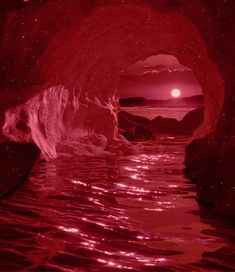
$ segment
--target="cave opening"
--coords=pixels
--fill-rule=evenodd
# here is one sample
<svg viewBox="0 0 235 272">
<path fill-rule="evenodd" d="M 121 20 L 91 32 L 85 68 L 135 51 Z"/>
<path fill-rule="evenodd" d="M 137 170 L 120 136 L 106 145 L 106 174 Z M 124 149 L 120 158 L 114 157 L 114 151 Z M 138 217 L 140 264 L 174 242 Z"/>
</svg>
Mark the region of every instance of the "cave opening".
<svg viewBox="0 0 235 272">
<path fill-rule="evenodd" d="M 169 136 L 182 135 L 192 137 L 194 131 L 202 124 L 204 117 L 204 105 L 202 89 L 191 69 L 180 64 L 177 58 L 171 55 L 161 54 L 157 54 L 149 57 L 142 61 L 138 61 L 130 66 L 120 74 L 119 93 L 120 97 L 119 101 L 120 107 L 118 115 L 118 123 L 120 131 L 125 138 L 132 140 L 144 139 L 149 140 L 154 139 L 156 135 L 169 134 Z"/>
<path fill-rule="evenodd" d="M 84 137 L 100 137 L 96 142 L 91 139 L 92 144 L 97 145 L 102 149 L 111 144 L 118 136 L 118 130 L 117 117 L 115 112 L 116 102 L 119 96 L 120 75 L 136 62 L 158 54 L 174 56 L 182 66 L 187 67 L 193 71 L 202 89 L 204 100 L 204 121 L 194 133 L 195 138 L 205 136 L 214 130 L 222 107 L 224 94 L 224 84 L 221 76 L 216 66 L 208 55 L 206 46 L 198 29 L 182 14 L 161 12 L 150 9 L 146 6 L 126 5 L 115 7 L 111 5 L 96 9 L 83 24 L 79 32 L 74 26 L 80 26 L 80 20 L 74 22 L 65 40 L 63 34 L 53 36 L 44 51 L 40 56 L 37 63 L 25 77 L 32 84 L 32 88 L 22 90 L 22 95 L 14 100 L 5 111 L 5 123 L 3 127 L 4 136 L 13 140 L 26 141 L 30 140 L 36 143 L 46 157 L 53 158 L 57 156 L 59 147 L 70 141 L 83 142 Z M 18 52 L 21 62 L 29 62 L 30 55 Z M 27 120 L 22 120 L 20 113 L 22 109 L 27 113 Z M 25 122 L 26 132 L 17 125 L 21 121 Z M 38 55 L 36 46 L 34 55 Z M 128 16 L 133 13 L 133 20 Z M 24 40 L 22 40 L 21 48 L 24 44 Z M 33 45 L 30 50 L 34 51 Z M 30 15 L 27 20 L 31 20 Z M 7 45 L 3 48 L 8 49 Z"/>
<path fill-rule="evenodd" d="M 4 178 L 4 183 L 0 184 L 1 195 L 11 192 L 36 161 L 26 182 L 8 198 L 2 200 L 0 232 L 2 242 L 0 246 L 4 259 L 0 264 L 0 270 L 18 269 L 43 270 L 90 270 L 105 271 L 110 269 L 148 271 L 194 269 L 212 267 L 219 270 L 232 270 L 234 266 L 234 235 L 230 225 L 204 214 L 195 200 L 195 185 L 181 174 L 186 157 L 190 180 L 199 177 L 197 185 L 199 198 L 213 203 L 218 198 L 216 210 L 234 214 L 234 181 L 230 175 L 233 171 L 234 156 L 232 152 L 224 159 L 227 151 L 234 151 L 234 143 L 230 142 L 221 150 L 214 135 L 221 112 L 225 95 L 224 82 L 218 67 L 220 53 L 225 67 L 224 57 L 229 46 L 222 48 L 217 40 L 221 33 L 211 26 L 212 20 L 205 21 L 206 11 L 221 1 L 184 1 L 100 0 L 84 1 L 80 0 L 38 1 L 30 0 L 27 7 L 9 12 L 1 27 L 4 31 L 3 42 L 0 52 L 3 72 L 0 82 L 5 88 L 1 94 L 2 101 L 11 98 L 0 106 L 1 139 L 12 142 L 1 144 L 2 159 L 0 172 Z M 178 101 L 186 96 L 184 86 L 175 81 L 169 87 L 170 75 L 181 74 L 181 82 L 187 78 L 187 72 L 203 96 L 204 110 L 199 127 L 190 127 L 193 141 L 188 146 L 188 137 L 172 137 L 176 131 L 169 131 L 162 137 L 153 137 L 160 134 L 158 130 L 154 131 L 157 122 L 167 121 L 164 129 L 176 129 L 182 133 L 183 128 L 177 122 L 187 113 L 172 107 L 163 113 L 141 109 L 142 115 L 137 117 L 136 103 L 143 108 L 147 100 Z M 216 18 L 227 24 L 220 12 Z M 224 71 L 231 70 L 229 64 Z M 149 119 L 156 123 L 149 125 Z M 191 118 L 188 123 L 195 125 Z M 37 161 L 41 149 L 42 156 Z M 168 115 L 173 123 L 169 124 Z M 160 81 L 165 81 L 160 88 Z"/>
</svg>

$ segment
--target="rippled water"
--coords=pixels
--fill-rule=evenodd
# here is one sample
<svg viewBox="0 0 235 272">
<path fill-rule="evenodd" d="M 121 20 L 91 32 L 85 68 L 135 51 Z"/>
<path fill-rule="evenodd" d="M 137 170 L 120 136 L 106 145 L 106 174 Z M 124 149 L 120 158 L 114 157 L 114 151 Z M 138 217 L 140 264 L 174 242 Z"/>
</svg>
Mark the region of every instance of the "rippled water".
<svg viewBox="0 0 235 272">
<path fill-rule="evenodd" d="M 137 106 L 133 107 L 122 107 L 119 109 L 130 113 L 136 115 L 142 116 L 148 118 L 150 121 L 158 116 L 161 116 L 165 118 L 173 118 L 179 121 L 189 112 L 193 110 L 195 108 L 164 108 L 150 107 L 146 107 Z"/>
<path fill-rule="evenodd" d="M 1 201 L 0 222 L 0 271 L 7 271 L 153 271 L 233 271 L 235 264 L 235 237 L 234 226 L 212 215 L 206 210 L 200 210 L 195 200 L 195 188 L 182 175 L 185 139 L 181 138 L 175 139 L 171 138 L 160 138 L 153 142 L 140 143 L 140 151 L 138 155 L 126 156 L 82 157 L 75 157 L 71 159 L 60 159 L 48 162 L 39 161 L 35 166 L 27 182 L 13 194 Z"/>
</svg>

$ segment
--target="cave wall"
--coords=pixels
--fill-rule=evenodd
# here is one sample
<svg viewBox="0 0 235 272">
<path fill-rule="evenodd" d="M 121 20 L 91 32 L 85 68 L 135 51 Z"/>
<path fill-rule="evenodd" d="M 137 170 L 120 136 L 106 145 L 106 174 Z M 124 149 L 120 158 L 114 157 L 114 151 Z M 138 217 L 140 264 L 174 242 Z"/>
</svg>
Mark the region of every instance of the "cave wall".
<svg viewBox="0 0 235 272">
<path fill-rule="evenodd" d="M 45 14 L 55 10 L 53 1 L 53 8 L 51 8 L 51 2 L 47 2 L 34 9 L 19 11 L 19 18 L 26 17 L 25 28 L 20 26 L 15 38 L 21 37 L 20 42 L 21 48 L 33 51 L 33 54 L 19 54 L 18 66 L 14 66 L 13 72 L 14 82 L 8 87 L 22 88 L 27 92 L 33 90 L 32 86 L 40 86 L 38 93 L 54 86 L 63 86 L 80 95 L 80 104 L 85 104 L 85 100 L 90 99 L 89 103 L 95 105 L 92 101 L 96 96 L 104 104 L 109 102 L 113 96 L 113 103 L 118 97 L 117 90 L 120 73 L 133 63 L 155 54 L 162 53 L 175 55 L 182 64 L 193 69 L 204 91 L 205 103 L 211 105 L 205 109 L 205 121 L 201 128 L 196 132 L 197 136 L 202 136 L 214 129 L 223 100 L 223 83 L 217 68 L 208 57 L 206 47 L 197 29 L 183 16 L 179 13 L 160 13 L 143 5 L 110 5 L 96 8 L 81 25 L 81 18 L 70 19 L 69 24 L 66 20 L 66 11 L 62 21 L 66 21 L 66 29 L 61 29 L 60 20 L 54 26 L 54 17 L 45 18 Z M 97 109 L 92 110 L 89 106 L 89 112 L 83 107 L 76 115 L 82 115 L 85 119 L 89 120 L 89 124 L 80 118 L 82 129 L 92 129 L 96 132 L 102 133 L 110 139 L 115 136 L 117 124 L 113 115 L 108 120 L 111 127 L 102 131 L 100 125 L 94 126 L 97 115 Z M 35 17 L 40 22 L 42 21 L 44 26 L 53 22 L 50 32 L 56 32 L 53 37 L 40 34 L 44 27 L 33 28 L 32 36 L 28 30 L 28 25 L 35 21 Z M 39 50 L 32 44 L 37 37 L 41 37 L 41 43 L 48 45 L 43 49 Z M 8 63 L 10 57 L 16 58 L 12 51 L 5 55 L 7 44 L 6 42 L 3 52 L 4 60 Z M 4 126 L 6 135 L 6 130 L 15 136 L 18 130 L 12 128 L 12 119 L 10 123 L 11 128 Z M 7 34 L 17 25 L 13 22 L 6 24 Z M 71 3 L 65 6 L 74 12 L 75 8 Z M 14 36 L 10 41 L 6 39 L 9 44 L 13 43 Z M 33 64 L 31 57 L 38 59 Z M 6 70 L 11 71 L 10 67 L 5 66 Z M 213 92 L 216 84 L 217 92 Z M 27 74 L 27 67 L 31 68 Z M 24 36 L 27 30 L 28 37 Z M 10 82 L 5 76 L 5 81 Z M 108 110 L 103 108 L 104 113 Z M 78 120 L 75 115 L 74 120 Z M 9 76 L 8 71 L 5 75 Z M 93 127 L 89 128 L 91 123 Z M 80 8 L 76 9 L 81 12 Z"/>
<path fill-rule="evenodd" d="M 233 181 L 231 176 L 225 174 L 224 162 L 232 166 L 233 158 L 231 151 L 234 147 L 234 101 L 235 83 L 233 79 L 235 67 L 235 30 L 233 19 L 235 4 L 234 0 L 199 0 L 195 1 L 179 0 L 128 0 L 60 1 L 33 1 L 25 6 L 21 3 L 16 6 L 13 0 L 9 6 L 2 4 L 5 8 L 2 13 L 1 25 L 0 70 L 1 74 L 0 87 L 0 98 L 2 102 L 0 108 L 0 122 L 3 127 L 4 115 L 7 109 L 7 122 L 4 127 L 4 135 L 15 140 L 28 141 L 35 140 L 35 134 L 39 135 L 36 142 L 42 149 L 54 143 L 56 150 L 56 144 L 67 137 L 66 132 L 74 135 L 73 141 L 77 136 L 73 129 L 104 135 L 109 140 L 117 137 L 117 126 L 115 112 L 118 95 L 117 87 L 121 71 L 136 61 L 161 53 L 175 55 L 181 63 L 193 69 L 197 78 L 203 89 L 206 107 L 204 124 L 195 133 L 195 137 L 208 136 L 189 145 L 186 151 L 186 172 L 189 178 L 197 179 L 199 199 L 213 203 L 218 211 L 235 213 Z M 64 94 L 57 96 L 58 103 L 68 103 L 63 108 L 58 127 L 47 129 L 51 120 L 45 120 L 40 113 L 47 113 L 47 116 L 55 116 L 55 111 L 44 101 L 54 93 Z M 226 196 L 226 203 L 221 205 L 215 201 Z M 37 129 L 29 124 L 37 118 Z M 102 120 L 108 125 L 104 128 L 97 120 Z M 35 111 L 33 105 L 43 105 Z M 221 188 L 221 182 L 228 184 Z M 218 166 L 214 175 L 214 165 Z M 51 133 L 54 128 L 57 132 Z M 205 145 L 207 148 L 205 157 Z"/>
<path fill-rule="evenodd" d="M 79 28 L 83 21 L 93 10 L 93 1 L 75 1 L 71 0 L 65 1 L 57 1 L 37 0 L 25 2 L 18 0 L 4 0 L 0 2 L 1 21 L 0 22 L 0 75 L 0 125 L 2 128 L 4 121 L 4 113 L 7 109 L 23 103 L 41 91 L 40 85 L 44 83 L 43 79 L 39 76 L 40 64 L 40 60 L 49 44 L 52 44 L 52 38 L 60 37 L 66 40 L 66 36 L 71 34 L 67 32 L 76 19 L 76 26 Z M 60 45 L 63 41 L 57 39 L 56 47 Z M 4 140 L 3 136 L 0 132 L 0 141 Z"/>
</svg>

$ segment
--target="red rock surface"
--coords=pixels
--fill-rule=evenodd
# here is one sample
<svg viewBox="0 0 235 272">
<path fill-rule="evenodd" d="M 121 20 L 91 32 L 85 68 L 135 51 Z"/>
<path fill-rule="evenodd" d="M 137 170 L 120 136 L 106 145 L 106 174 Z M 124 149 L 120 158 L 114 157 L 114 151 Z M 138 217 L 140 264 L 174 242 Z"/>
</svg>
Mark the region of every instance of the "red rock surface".
<svg viewBox="0 0 235 272">
<path fill-rule="evenodd" d="M 205 101 L 205 121 L 195 133 L 195 138 L 213 134 L 218 144 L 220 152 L 216 155 L 215 162 L 226 159 L 228 166 L 234 160 L 230 153 L 234 145 L 234 100 L 235 83 L 234 79 L 235 61 L 235 33 L 234 20 L 235 2 L 231 0 L 200 0 L 196 1 L 180 0 L 143 1 L 139 0 L 115 0 L 85 1 L 61 0 L 59 1 L 32 1 L 23 5 L 20 1 L 2 2 L 1 35 L 0 59 L 1 65 L 0 97 L 1 101 L 0 118 L 1 127 L 4 122 L 4 112 L 10 108 L 4 128 L 4 135 L 15 140 L 34 141 L 49 156 L 54 156 L 58 145 L 64 143 L 65 139 L 78 140 L 78 131 L 87 132 L 101 135 L 110 143 L 118 134 L 115 110 L 118 94 L 119 74 L 130 65 L 149 56 L 160 53 L 175 55 L 184 66 L 192 68 L 203 90 Z M 214 182 L 219 175 L 228 189 L 233 189 L 233 183 L 224 172 L 225 167 L 222 162 L 215 178 L 210 176 L 210 167 L 206 164 L 204 168 L 205 175 Z M 235 213 L 235 207 L 231 200 L 228 211 L 224 205 L 223 212 Z M 62 94 L 57 96 L 56 103 L 47 103 L 48 99 L 53 101 L 53 93 Z M 217 199 L 224 198 L 223 190 L 219 189 Z M 19 115 L 22 110 L 26 112 L 26 119 Z M 28 101 L 24 106 L 14 107 Z M 64 104 L 59 112 L 61 100 Z M 187 158 L 195 154 L 188 153 Z M 57 121 L 57 126 L 50 126 Z M 198 149 L 203 148 L 199 142 Z M 44 119 L 46 108 L 48 113 Z"/>
</svg>

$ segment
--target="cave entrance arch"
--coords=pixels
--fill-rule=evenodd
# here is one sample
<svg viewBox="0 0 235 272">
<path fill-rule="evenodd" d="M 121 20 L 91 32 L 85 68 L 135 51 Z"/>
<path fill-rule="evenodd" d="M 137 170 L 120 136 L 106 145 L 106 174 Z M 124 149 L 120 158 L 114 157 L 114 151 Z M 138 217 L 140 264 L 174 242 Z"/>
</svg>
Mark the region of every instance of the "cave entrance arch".
<svg viewBox="0 0 235 272">
<path fill-rule="evenodd" d="M 205 107 L 204 122 L 194 133 L 194 137 L 201 137 L 212 132 L 215 128 L 223 103 L 224 93 L 224 84 L 221 76 L 216 66 L 209 57 L 203 40 L 199 32 L 191 22 L 180 13 L 161 13 L 153 10 L 143 5 L 114 5 L 96 9 L 85 21 L 79 30 L 76 26 L 70 30 L 69 34 L 58 47 L 58 40 L 56 36 L 51 39 L 47 49 L 40 60 L 40 76 L 43 83 L 40 88 L 47 91 L 49 97 L 56 97 L 61 101 L 61 96 L 66 99 L 68 107 L 64 109 L 56 125 L 48 131 L 40 131 L 44 136 L 46 144 L 35 141 L 44 152 L 46 146 L 53 147 L 53 155 L 57 144 L 68 138 L 77 139 L 76 131 L 81 131 L 85 134 L 100 134 L 106 137 L 109 142 L 119 137 L 117 117 L 117 102 L 120 96 L 118 88 L 121 74 L 131 65 L 150 56 L 161 54 L 172 55 L 176 57 L 181 65 L 188 67 L 193 71 L 202 89 Z M 51 122 L 42 118 L 42 122 L 49 122 L 43 125 L 51 127 Z M 58 115 L 55 108 L 54 114 L 58 120 Z"/>
<path fill-rule="evenodd" d="M 131 65 L 152 55 L 163 54 L 175 56 L 182 65 L 190 68 L 194 73 L 198 81 L 201 86 L 204 97 L 205 108 L 204 121 L 194 134 L 195 137 L 201 137 L 213 131 L 215 127 L 223 102 L 224 92 L 224 86 L 222 78 L 215 65 L 208 56 L 207 50 L 203 40 L 199 32 L 190 21 L 180 14 L 174 13 L 160 13 L 143 6 L 142 7 L 125 5 L 121 6 L 104 7 L 94 12 L 83 26 L 82 31 L 78 33 L 69 39 L 64 49 L 65 53 L 62 60 L 61 59 L 63 68 L 61 78 L 65 72 L 75 79 L 67 84 L 73 86 L 78 86 L 87 96 L 91 100 L 97 97 L 104 103 L 111 103 L 115 104 L 120 95 L 118 89 L 120 75 L 124 71 Z M 106 125 L 109 121 L 109 130 L 107 126 L 102 130 L 99 126 L 96 130 L 109 138 L 118 133 L 117 126 L 117 121 L 115 116 L 110 117 L 105 113 Z M 95 111 L 90 110 L 87 114 L 90 122 L 95 121 L 97 118 Z M 78 48 L 70 45 L 78 44 Z M 68 79 L 64 76 L 64 83 Z M 71 62 L 71 59 L 76 59 L 76 61 Z M 69 43 L 71 50 L 68 50 Z M 55 55 L 58 60 L 59 55 Z M 109 132 L 114 130 L 114 134 Z"/>
</svg>

